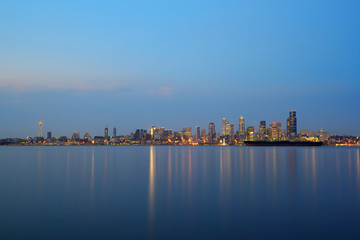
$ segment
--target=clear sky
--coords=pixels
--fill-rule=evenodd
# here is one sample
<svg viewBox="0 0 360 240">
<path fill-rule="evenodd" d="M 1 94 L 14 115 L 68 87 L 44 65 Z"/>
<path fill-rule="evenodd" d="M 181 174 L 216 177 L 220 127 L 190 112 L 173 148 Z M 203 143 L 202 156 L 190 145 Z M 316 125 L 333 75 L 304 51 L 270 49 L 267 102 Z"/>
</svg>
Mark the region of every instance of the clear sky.
<svg viewBox="0 0 360 240">
<path fill-rule="evenodd" d="M 81 135 L 87 130 L 91 135 L 102 135 L 104 127 L 117 127 L 119 134 L 126 134 L 138 128 L 148 129 L 153 125 L 179 130 L 186 126 L 207 128 L 208 122 L 214 122 L 219 132 L 222 117 L 226 117 L 236 125 L 241 114 L 245 117 L 246 125 L 258 125 L 260 120 L 281 121 L 284 128 L 289 109 L 297 110 L 299 129 L 317 130 L 321 128 L 332 133 L 360 135 L 360 1 L 307 0 L 297 1 L 227 1 L 223 0 L 215 1 L 176 0 L 172 1 L 80 1 L 0 0 L 0 138 L 35 136 L 38 130 L 37 122 L 42 119 L 44 131 L 52 131 L 54 136 L 66 135 L 71 136 L 73 131 L 79 131 Z"/>
</svg>

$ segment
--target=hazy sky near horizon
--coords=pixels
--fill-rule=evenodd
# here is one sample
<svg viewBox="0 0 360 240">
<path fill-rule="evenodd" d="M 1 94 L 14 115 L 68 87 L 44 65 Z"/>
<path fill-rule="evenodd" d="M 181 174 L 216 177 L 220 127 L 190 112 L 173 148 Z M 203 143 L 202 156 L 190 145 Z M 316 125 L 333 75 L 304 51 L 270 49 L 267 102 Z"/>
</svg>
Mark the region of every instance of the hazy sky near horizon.
<svg viewBox="0 0 360 240">
<path fill-rule="evenodd" d="M 360 135 L 360 1 L 307 1 L 155 1 L 37 1 L 0 1 L 0 138 L 35 136 L 38 130 L 37 124 L 39 120 L 43 121 L 44 132 L 52 131 L 54 136 L 71 135 L 73 131 L 88 132 L 92 135 L 102 135 L 104 127 L 117 127 L 119 134 L 126 134 L 138 128 L 148 129 L 153 125 L 179 130 L 186 126 L 207 128 L 209 122 L 216 123 L 216 130 L 220 131 L 221 118 L 226 117 L 237 126 L 238 118 L 243 114 L 247 125 L 258 125 L 260 120 L 281 121 L 284 129 L 289 110 L 297 110 L 299 129 L 317 130 L 321 128 L 332 133 Z"/>
</svg>

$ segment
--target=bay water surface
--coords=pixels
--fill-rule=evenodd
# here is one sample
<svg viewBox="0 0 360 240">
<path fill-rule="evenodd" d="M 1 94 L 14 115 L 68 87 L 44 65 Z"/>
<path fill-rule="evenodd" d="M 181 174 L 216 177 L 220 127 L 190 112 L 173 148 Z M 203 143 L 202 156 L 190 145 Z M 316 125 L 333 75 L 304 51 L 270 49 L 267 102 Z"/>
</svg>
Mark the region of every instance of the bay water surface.
<svg viewBox="0 0 360 240">
<path fill-rule="evenodd" d="M 360 239 L 360 164 L 359 147 L 279 147 L 187 146 L 0 146 L 0 239 L 207 239 Z"/>
</svg>

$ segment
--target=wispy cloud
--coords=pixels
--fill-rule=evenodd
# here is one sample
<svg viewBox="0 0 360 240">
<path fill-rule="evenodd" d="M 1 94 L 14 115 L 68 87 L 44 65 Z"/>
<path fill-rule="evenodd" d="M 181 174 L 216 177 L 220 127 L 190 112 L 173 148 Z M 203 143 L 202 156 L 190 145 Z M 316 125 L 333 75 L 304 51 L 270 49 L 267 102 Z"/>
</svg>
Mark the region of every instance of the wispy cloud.
<svg viewBox="0 0 360 240">
<path fill-rule="evenodd" d="M 148 94 L 153 95 L 164 96 L 168 96 L 172 94 L 172 89 L 169 87 L 165 87 L 165 86 L 154 90 L 150 90 L 149 89 Z"/>
<path fill-rule="evenodd" d="M 47 81 L 41 80 L 29 80 L 7 79 L 0 79 L 0 90 L 3 89 L 19 92 L 43 91 L 50 90 L 68 90 L 91 91 L 112 91 L 128 87 L 131 83 L 125 83 L 125 81 L 107 81 L 102 80 L 94 81 L 90 80 L 86 81 L 78 80 L 67 80 L 61 81 L 51 80 Z"/>
</svg>

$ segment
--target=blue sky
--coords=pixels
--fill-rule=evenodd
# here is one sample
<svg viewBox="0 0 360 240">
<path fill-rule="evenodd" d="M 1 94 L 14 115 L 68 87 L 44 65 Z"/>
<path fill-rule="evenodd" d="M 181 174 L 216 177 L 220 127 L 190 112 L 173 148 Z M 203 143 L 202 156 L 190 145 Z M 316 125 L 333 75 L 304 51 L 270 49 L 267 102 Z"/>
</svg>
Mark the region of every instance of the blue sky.
<svg viewBox="0 0 360 240">
<path fill-rule="evenodd" d="M 37 121 L 43 120 L 44 131 L 52 131 L 54 136 L 71 135 L 73 131 L 88 132 L 93 136 L 102 134 L 105 127 L 117 127 L 119 134 L 126 134 L 138 128 L 148 129 L 153 125 L 179 130 L 186 126 L 207 128 L 208 122 L 214 122 L 219 132 L 222 116 L 237 124 L 240 114 L 244 115 L 247 125 L 257 125 L 260 120 L 285 122 L 290 109 L 298 110 L 298 129 L 318 130 L 322 128 L 333 133 L 360 135 L 360 43 L 360 1 L 139 1 L 0 1 L 0 137 L 20 137 L 37 135 Z"/>
</svg>

